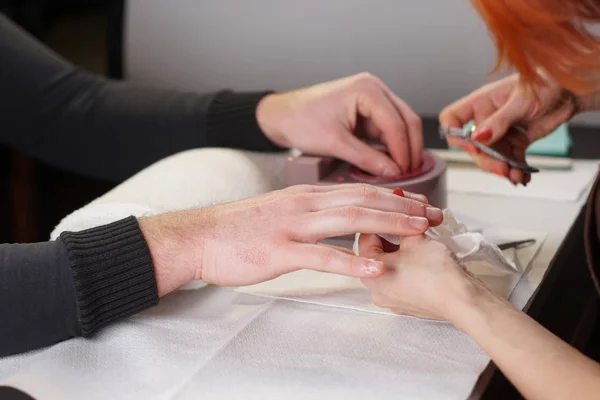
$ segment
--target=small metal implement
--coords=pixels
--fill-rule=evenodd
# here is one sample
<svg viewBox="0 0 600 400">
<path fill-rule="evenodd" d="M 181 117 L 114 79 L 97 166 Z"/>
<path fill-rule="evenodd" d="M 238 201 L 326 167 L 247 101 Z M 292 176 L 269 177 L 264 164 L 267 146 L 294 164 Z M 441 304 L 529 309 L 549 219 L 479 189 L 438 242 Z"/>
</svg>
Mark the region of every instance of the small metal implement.
<svg viewBox="0 0 600 400">
<path fill-rule="evenodd" d="M 519 169 L 525 173 L 529 174 L 538 172 L 540 170 L 527 164 L 509 158 L 490 147 L 470 139 L 471 132 L 461 128 L 452 128 L 440 127 L 439 131 L 440 135 L 443 139 L 449 136 L 458 138 L 467 142 L 484 153 L 490 156 L 505 162 L 511 167 Z"/>
<path fill-rule="evenodd" d="M 525 240 L 515 241 L 503 243 L 498 245 L 498 246 L 501 250 L 505 250 L 513 248 L 515 249 L 519 249 L 531 246 L 535 244 L 537 240 L 533 239 L 527 239 Z"/>
</svg>

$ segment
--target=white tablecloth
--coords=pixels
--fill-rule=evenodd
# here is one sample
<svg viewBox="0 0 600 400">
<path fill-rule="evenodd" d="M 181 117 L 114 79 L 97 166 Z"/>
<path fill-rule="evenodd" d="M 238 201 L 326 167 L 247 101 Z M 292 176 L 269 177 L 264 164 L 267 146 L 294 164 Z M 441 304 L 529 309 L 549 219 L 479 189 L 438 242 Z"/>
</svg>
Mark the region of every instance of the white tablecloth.
<svg viewBox="0 0 600 400">
<path fill-rule="evenodd" d="M 39 399 L 225 399 L 404 399 L 408 398 L 463 399 L 487 362 L 487 358 L 468 337 L 447 324 L 359 312 L 240 294 L 228 289 L 209 287 L 195 291 L 180 291 L 162 301 L 159 307 L 105 330 L 93 340 L 75 339 L 36 354 L 5 360 L 0 365 L 1 382 L 23 388 Z"/>
</svg>

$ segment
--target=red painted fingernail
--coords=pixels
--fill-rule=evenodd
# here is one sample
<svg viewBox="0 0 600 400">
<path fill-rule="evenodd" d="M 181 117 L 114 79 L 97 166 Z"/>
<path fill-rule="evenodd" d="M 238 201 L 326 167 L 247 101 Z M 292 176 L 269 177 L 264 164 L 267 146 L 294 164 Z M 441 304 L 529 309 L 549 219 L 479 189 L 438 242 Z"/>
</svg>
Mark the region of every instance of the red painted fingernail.
<svg viewBox="0 0 600 400">
<path fill-rule="evenodd" d="M 485 129 L 487 130 L 478 131 L 474 132 L 471 137 L 474 140 L 480 142 L 486 141 L 492 138 L 492 130 L 490 129 Z"/>
<path fill-rule="evenodd" d="M 396 188 L 393 190 L 393 194 L 396 195 L 403 197 L 405 197 L 404 193 L 400 188 Z"/>
</svg>

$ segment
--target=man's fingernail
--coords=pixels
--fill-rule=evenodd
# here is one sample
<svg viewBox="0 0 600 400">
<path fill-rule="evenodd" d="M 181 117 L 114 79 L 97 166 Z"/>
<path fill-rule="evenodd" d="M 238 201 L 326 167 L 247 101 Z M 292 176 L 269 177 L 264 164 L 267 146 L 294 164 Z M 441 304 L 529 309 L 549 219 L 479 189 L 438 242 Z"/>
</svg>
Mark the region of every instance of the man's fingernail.
<svg viewBox="0 0 600 400">
<path fill-rule="evenodd" d="M 492 130 L 490 129 L 483 129 L 485 130 L 480 130 L 473 133 L 471 136 L 472 139 L 479 142 L 483 142 L 488 140 L 492 138 Z"/>
<path fill-rule="evenodd" d="M 432 207 L 427 207 L 426 210 L 426 215 L 429 220 L 439 220 L 443 218 L 443 213 L 440 209 Z"/>
<path fill-rule="evenodd" d="M 403 197 L 405 197 L 404 193 L 400 188 L 396 188 L 393 190 L 393 194 L 396 195 Z"/>
<path fill-rule="evenodd" d="M 399 168 L 397 167 L 386 167 L 383 172 L 383 176 L 386 177 L 392 177 L 401 175 L 401 172 Z"/>
<path fill-rule="evenodd" d="M 373 260 L 369 260 L 369 261 L 363 268 L 363 272 L 369 275 L 377 275 L 381 272 L 385 265 L 381 262 Z"/>
<path fill-rule="evenodd" d="M 409 225 L 416 229 L 423 230 L 427 228 L 429 224 L 428 220 L 426 218 L 420 217 L 409 217 L 408 219 Z"/>
</svg>

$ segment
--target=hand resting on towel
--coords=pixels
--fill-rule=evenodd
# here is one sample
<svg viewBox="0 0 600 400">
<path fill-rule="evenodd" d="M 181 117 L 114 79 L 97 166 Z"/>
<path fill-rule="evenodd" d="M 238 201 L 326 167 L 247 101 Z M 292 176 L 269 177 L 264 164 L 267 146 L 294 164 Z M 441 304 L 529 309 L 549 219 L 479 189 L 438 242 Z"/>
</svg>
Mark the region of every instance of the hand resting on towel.
<svg viewBox="0 0 600 400">
<path fill-rule="evenodd" d="M 427 204 L 424 196 L 407 193 L 402 197 L 394 195 L 392 190 L 359 184 L 330 186 L 296 186 L 233 202 L 192 210 L 168 213 L 140 219 L 139 223 L 149 247 L 155 270 L 159 295 L 163 295 L 192 280 L 201 280 L 207 283 L 225 286 L 243 286 L 269 280 L 299 269 L 312 269 L 362 278 L 380 275 L 384 271 L 383 262 L 357 256 L 349 250 L 318 243 L 325 238 L 352 234 L 356 232 L 420 235 L 431 226 L 438 226 L 443 220 L 442 211 Z"/>
<path fill-rule="evenodd" d="M 423 236 L 416 236 L 404 238 L 397 247 L 376 235 L 360 235 L 359 239 L 359 255 L 384 262 L 388 271 L 376 279 L 362 279 L 363 284 L 372 291 L 372 301 L 378 306 L 389 309 L 398 314 L 441 320 L 450 320 L 452 310 L 457 308 L 455 303 L 461 300 L 460 291 L 468 285 L 479 281 L 458 262 L 450 250 L 443 244 Z"/>
<path fill-rule="evenodd" d="M 596 398 L 600 389 L 600 364 L 586 357 L 540 325 L 526 314 L 514 308 L 512 304 L 493 293 L 482 282 L 467 271 L 443 244 L 421 235 L 402 239 L 399 247 L 386 242 L 377 235 L 359 235 L 359 254 L 385 263 L 388 271 L 376 277 L 362 279 L 363 284 L 369 288 L 375 304 L 401 314 L 448 321 L 467 334 L 487 353 L 504 374 L 527 399 Z"/>
</svg>

